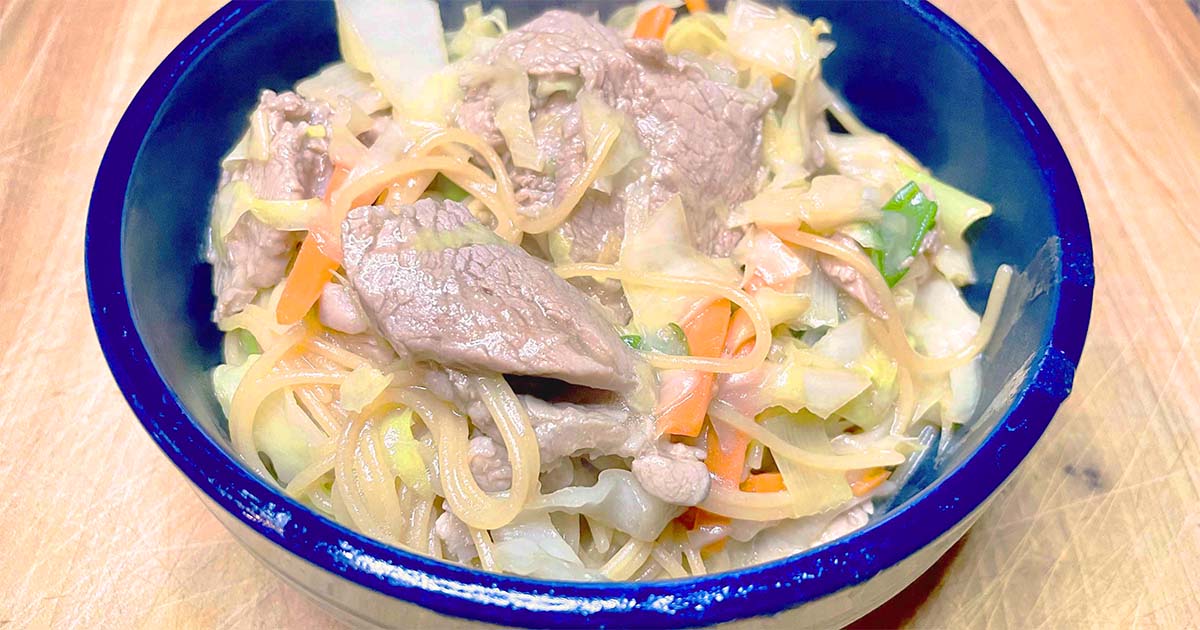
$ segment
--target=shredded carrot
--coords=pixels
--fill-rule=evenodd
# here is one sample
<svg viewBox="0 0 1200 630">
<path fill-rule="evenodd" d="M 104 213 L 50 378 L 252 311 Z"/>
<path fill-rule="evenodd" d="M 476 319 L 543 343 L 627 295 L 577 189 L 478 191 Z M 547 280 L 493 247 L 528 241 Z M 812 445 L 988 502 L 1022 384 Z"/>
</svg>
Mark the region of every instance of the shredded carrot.
<svg viewBox="0 0 1200 630">
<path fill-rule="evenodd" d="M 724 537 L 701 548 L 701 552 L 705 554 L 710 554 L 719 552 L 727 545 L 728 537 Z"/>
<path fill-rule="evenodd" d="M 317 225 L 312 228 L 302 244 L 293 267 L 286 280 L 282 296 L 276 310 L 276 318 L 279 323 L 289 325 L 300 321 L 316 302 L 323 288 L 339 265 L 336 259 L 330 256 L 326 231 L 341 229 L 340 226 L 326 225 Z M 349 170 L 341 166 L 334 168 L 327 186 L 324 199 L 328 206 L 334 192 L 344 184 L 349 174 Z"/>
<path fill-rule="evenodd" d="M 646 12 L 638 19 L 633 36 L 638 39 L 663 39 L 668 28 L 676 14 L 675 9 L 662 5 L 658 5 Z"/>
<path fill-rule="evenodd" d="M 848 471 L 847 476 L 853 495 L 857 497 L 865 496 L 876 488 L 889 478 L 890 471 L 881 467 L 868 469 L 859 471 Z"/>
<path fill-rule="evenodd" d="M 745 310 L 740 309 L 732 315 L 724 345 L 724 352 L 726 356 L 737 356 L 749 349 L 755 338 L 755 331 L 753 322 Z"/>
<path fill-rule="evenodd" d="M 728 431 L 728 443 L 722 444 L 715 429 L 710 426 L 708 431 L 706 464 L 713 476 L 714 482 L 732 488 L 736 488 L 741 484 L 750 438 L 740 431 Z"/>
<path fill-rule="evenodd" d="M 777 492 L 786 490 L 786 486 L 780 473 L 759 473 L 750 475 L 741 485 L 742 490 L 748 492 Z"/>
<path fill-rule="evenodd" d="M 280 324 L 289 325 L 299 322 L 317 301 L 325 285 L 330 279 L 334 270 L 338 267 L 338 263 L 321 252 L 316 239 L 310 235 L 303 242 L 292 269 L 287 278 L 276 312 L 276 319 Z"/>
<path fill-rule="evenodd" d="M 668 376 L 664 380 L 660 400 L 665 401 L 656 412 L 659 434 L 664 434 L 697 437 L 700 433 L 713 393 L 716 375 L 706 372 L 686 372 Z M 729 324 L 730 302 L 721 298 L 701 307 L 685 320 L 682 325 L 692 356 L 716 357 L 720 355 Z"/>
<path fill-rule="evenodd" d="M 686 7 L 690 13 L 694 13 L 709 12 L 709 6 L 707 0 L 685 0 Z"/>
</svg>

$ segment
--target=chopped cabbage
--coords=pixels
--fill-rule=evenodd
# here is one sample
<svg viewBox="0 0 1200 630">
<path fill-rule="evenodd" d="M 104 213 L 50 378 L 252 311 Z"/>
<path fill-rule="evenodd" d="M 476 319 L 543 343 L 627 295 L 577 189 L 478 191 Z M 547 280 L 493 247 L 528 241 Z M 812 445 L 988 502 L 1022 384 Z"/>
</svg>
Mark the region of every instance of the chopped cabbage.
<svg viewBox="0 0 1200 630">
<path fill-rule="evenodd" d="M 212 378 L 214 389 L 214 393 L 225 415 L 229 415 L 233 397 L 245 374 L 261 355 L 257 354 L 251 354 L 241 363 L 237 365 L 223 364 L 217 366 L 213 371 Z"/>
<path fill-rule="evenodd" d="M 508 525 L 491 531 L 494 555 L 498 569 L 514 574 L 545 579 L 580 581 L 596 581 L 604 579 L 600 573 L 586 568 L 576 552 L 552 523 L 547 514 L 525 511 Z"/>
<path fill-rule="evenodd" d="M 933 177 L 927 172 L 904 162 L 897 162 L 897 167 L 904 177 L 914 182 L 932 199 L 938 204 L 938 223 L 943 229 L 943 236 L 961 240 L 967 228 L 976 221 L 991 215 L 994 208 L 989 204 Z"/>
<path fill-rule="evenodd" d="M 620 266 L 631 270 L 658 273 L 678 277 L 704 279 L 736 287 L 741 279 L 731 259 L 717 259 L 706 257 L 696 250 L 689 233 L 681 200 L 677 195 L 652 213 L 643 205 L 631 202 L 626 217 L 626 233 L 620 257 Z M 695 294 L 631 283 L 625 283 L 624 290 L 633 315 L 632 326 L 644 332 L 656 331 L 674 322 L 682 321 L 698 299 Z M 639 219 L 645 222 L 638 226 Z"/>
<path fill-rule="evenodd" d="M 506 12 L 499 6 L 484 14 L 480 3 L 467 5 L 463 10 L 464 18 L 463 27 L 449 36 L 447 47 L 449 58 L 452 61 L 482 53 L 491 48 L 500 37 L 508 31 Z"/>
<path fill-rule="evenodd" d="M 438 4 L 430 0 L 411 0 L 404 2 L 389 0 L 336 0 L 339 39 L 343 57 L 351 66 L 374 77 L 377 86 L 395 109 L 426 116 L 432 112 L 421 103 L 428 96 L 426 83 L 447 65 L 448 57 Z"/>
<path fill-rule="evenodd" d="M 819 327 L 836 325 L 839 321 L 838 289 L 831 279 L 817 266 L 814 252 L 805 252 L 806 262 L 811 269 L 811 273 L 801 278 L 797 284 L 797 294 L 807 296 L 809 300 L 809 307 L 800 317 L 798 322 L 801 327 L 810 329 Z"/>
<path fill-rule="evenodd" d="M 761 225 L 796 225 L 802 222 L 818 232 L 831 231 L 850 223 L 875 220 L 880 217 L 879 202 L 874 191 L 851 178 L 837 175 L 823 175 L 813 178 L 809 187 L 768 188 L 753 198 L 739 205 L 731 215 L 729 222 L 731 226 L 742 226 L 754 223 Z"/>
<path fill-rule="evenodd" d="M 728 19 L 724 14 L 704 13 L 688 14 L 671 24 L 664 38 L 664 47 L 668 53 L 676 55 L 687 52 L 704 57 L 718 53 L 727 54 L 729 50 L 725 34 Z"/>
<path fill-rule="evenodd" d="M 837 364 L 844 367 L 849 367 L 858 361 L 865 355 L 870 342 L 866 325 L 866 317 L 859 315 L 830 329 L 812 348 L 815 352 L 831 359 Z"/>
<path fill-rule="evenodd" d="M 496 124 L 512 156 L 513 162 L 516 166 L 536 171 L 542 171 L 545 158 L 540 153 L 530 116 L 530 81 L 527 72 L 511 59 L 503 56 L 498 62 L 489 65 L 473 64 L 464 70 L 463 78 L 468 86 L 491 85 L 491 98 L 498 104 L 495 113 Z"/>
<path fill-rule="evenodd" d="M 850 177 L 877 189 L 880 195 L 890 195 L 910 179 L 901 172 L 898 165 L 917 166 L 917 161 L 910 155 L 884 135 L 878 134 L 861 135 L 839 134 L 830 134 L 824 139 L 826 160 L 829 165 L 840 174 Z"/>
<path fill-rule="evenodd" d="M 793 515 L 798 517 L 825 512 L 840 507 L 854 498 L 844 472 L 817 469 L 801 465 L 787 458 L 777 457 L 776 461 L 788 492 L 793 498 Z M 810 452 L 830 455 L 834 454 L 822 421 L 808 413 L 790 414 L 772 413 L 761 423 L 768 429 L 789 443 Z"/>
<path fill-rule="evenodd" d="M 736 56 L 765 71 L 786 76 L 795 80 L 806 80 L 809 75 L 832 50 L 831 42 L 820 40 L 820 36 L 830 33 L 829 23 L 821 19 L 811 22 L 783 8 L 772 9 L 751 0 L 734 0 L 727 5 L 728 24 L 725 30 L 728 44 Z"/>
<path fill-rule="evenodd" d="M 980 316 L 971 309 L 958 290 L 950 281 L 935 274 L 920 287 L 917 293 L 912 317 L 907 328 L 918 350 L 934 357 L 943 357 L 955 353 L 970 343 L 980 326 Z M 947 390 L 938 403 L 942 423 L 963 423 L 970 419 L 978 400 L 980 385 L 980 363 L 978 359 L 951 371 Z"/>
<path fill-rule="evenodd" d="M 594 521 L 605 524 L 640 540 L 651 541 L 657 538 L 667 524 L 682 512 L 682 508 L 671 505 L 652 495 L 642 487 L 630 471 L 621 469 L 609 469 L 601 472 L 595 485 L 589 487 L 573 486 L 542 496 L 530 503 L 529 510 L 548 512 L 564 512 L 583 515 Z"/>
<path fill-rule="evenodd" d="M 346 62 L 338 62 L 325 67 L 318 73 L 297 83 L 295 91 L 305 98 L 322 101 L 332 106 L 336 106 L 341 98 L 346 98 L 365 114 L 369 116 L 390 106 L 381 91 L 372 84 L 370 75 L 356 69 Z"/>
<path fill-rule="evenodd" d="M 225 239 L 234 228 L 243 215 L 249 212 L 265 224 L 278 230 L 295 231 L 305 231 L 320 216 L 325 213 L 326 207 L 321 199 L 313 199 L 280 201 L 260 199 L 255 196 L 249 184 L 244 181 L 236 181 L 228 184 L 220 189 L 214 202 L 211 219 L 213 246 L 223 252 Z"/>
<path fill-rule="evenodd" d="M 385 417 L 381 426 L 381 440 L 391 459 L 390 463 L 393 471 L 403 483 L 423 498 L 432 499 L 434 495 L 430 473 L 422 454 L 422 443 L 414 438 L 412 430 L 414 419 L 412 409 L 407 409 L 402 412 L 394 412 Z"/>
<path fill-rule="evenodd" d="M 757 290 L 752 297 L 763 311 L 772 328 L 780 324 L 795 325 L 800 325 L 804 316 L 809 310 L 811 303 L 811 297 L 803 294 L 779 292 L 769 287 L 764 287 Z"/>
<path fill-rule="evenodd" d="M 783 359 L 773 377 L 767 381 L 764 398 L 793 412 L 807 409 L 821 418 L 827 418 L 868 388 L 871 383 L 869 378 L 856 371 L 837 366 L 833 361 L 801 345 L 797 340 L 785 337 L 782 341 Z"/>
<path fill-rule="evenodd" d="M 313 458 L 313 446 L 325 437 L 308 416 L 299 406 L 290 390 L 283 390 L 274 393 L 266 398 L 257 413 L 253 429 L 254 441 L 258 448 L 269 460 L 276 477 L 280 483 L 287 484 L 299 472 L 310 465 Z"/>
<path fill-rule="evenodd" d="M 393 379 L 393 374 L 385 374 L 367 364 L 362 364 L 357 367 L 348 375 L 344 378 L 339 391 L 339 405 L 348 411 L 355 412 L 360 412 L 369 405 L 386 389 Z"/>
<path fill-rule="evenodd" d="M 587 155 L 592 155 L 597 140 L 605 135 L 606 128 L 614 126 L 620 130 L 616 140 L 603 162 L 599 174 L 600 178 L 610 177 L 621 171 L 634 161 L 646 155 L 645 151 L 638 138 L 633 121 L 625 114 L 609 106 L 597 95 L 589 91 L 579 92 L 577 99 L 580 109 Z"/>
</svg>

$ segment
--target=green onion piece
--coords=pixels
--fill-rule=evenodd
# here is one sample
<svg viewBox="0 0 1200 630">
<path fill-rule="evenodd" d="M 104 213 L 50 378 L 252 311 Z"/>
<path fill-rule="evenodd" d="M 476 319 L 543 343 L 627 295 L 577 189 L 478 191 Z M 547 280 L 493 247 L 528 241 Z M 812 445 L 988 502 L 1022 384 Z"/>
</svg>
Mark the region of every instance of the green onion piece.
<svg viewBox="0 0 1200 630">
<path fill-rule="evenodd" d="M 925 237 L 933 227 L 937 212 L 937 204 L 923 194 L 917 184 L 909 181 L 882 207 L 883 217 L 878 225 L 883 247 L 869 251 L 871 258 L 889 285 L 894 286 L 904 277 L 913 259 L 918 253 Z"/>
<path fill-rule="evenodd" d="M 630 334 L 628 335 L 622 335 L 621 340 L 632 349 L 641 349 L 643 346 L 643 340 L 642 336 L 634 334 Z"/>
</svg>

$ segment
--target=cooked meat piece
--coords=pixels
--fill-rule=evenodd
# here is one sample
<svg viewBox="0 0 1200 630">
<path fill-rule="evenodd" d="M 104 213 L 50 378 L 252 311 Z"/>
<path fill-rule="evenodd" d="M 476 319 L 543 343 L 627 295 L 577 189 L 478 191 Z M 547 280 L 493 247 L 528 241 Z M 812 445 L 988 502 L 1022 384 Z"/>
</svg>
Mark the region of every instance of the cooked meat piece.
<svg viewBox="0 0 1200 630">
<path fill-rule="evenodd" d="M 262 93 L 254 117 L 264 117 L 269 136 L 267 161 L 243 160 L 223 172 L 221 186 L 237 181 L 246 181 L 257 198 L 273 200 L 297 200 L 323 196 L 332 169 L 328 153 L 328 133 L 321 137 L 314 137 L 307 132 L 310 126 L 324 126 L 328 132 L 329 107 L 323 103 L 307 100 L 291 92 L 277 93 L 267 90 Z M 274 230 L 247 212 L 226 237 L 222 253 L 211 247 L 207 257 L 214 266 L 214 291 L 217 301 L 214 319 L 220 319 L 236 313 L 252 300 L 259 290 L 273 286 L 283 279 L 293 249 L 299 241 L 297 233 Z"/>
<path fill-rule="evenodd" d="M 236 314 L 254 299 L 259 290 L 273 286 L 284 278 L 290 257 L 298 241 L 292 233 L 273 229 L 248 213 L 242 216 L 226 237 L 224 251 L 219 254 L 211 247 L 207 258 L 214 267 L 213 288 L 217 303 L 213 318 L 217 320 Z"/>
<path fill-rule="evenodd" d="M 706 498 L 710 489 L 711 479 L 708 469 L 703 461 L 704 453 L 687 445 L 675 443 L 666 445 L 658 451 L 641 456 L 633 461 L 631 469 L 637 479 L 647 491 L 669 503 L 682 506 L 695 506 Z"/>
<path fill-rule="evenodd" d="M 465 370 L 553 377 L 574 384 L 625 392 L 635 386 L 634 355 L 586 298 L 542 261 L 498 238 L 457 202 L 426 200 L 391 210 L 381 207 L 361 207 L 352 211 L 343 225 L 344 267 L 366 313 L 398 353 Z"/>
<path fill-rule="evenodd" d="M 435 535 L 441 540 L 448 554 L 460 562 L 469 562 L 478 555 L 466 524 L 451 512 L 447 510 L 437 517 L 434 524 Z"/>
<path fill-rule="evenodd" d="M 512 481 L 512 469 L 508 459 L 507 451 L 503 444 L 486 435 L 481 435 L 473 438 L 469 441 L 468 456 L 468 464 L 473 476 L 481 489 L 487 492 L 500 492 L 510 488 Z"/>
<path fill-rule="evenodd" d="M 543 470 L 561 458 L 575 455 L 636 457 L 647 449 L 652 429 L 649 416 L 632 413 L 619 405 L 578 405 L 566 403 L 553 404 L 530 396 L 521 396 L 539 443 Z"/>
<path fill-rule="evenodd" d="M 626 41 L 594 19 L 563 11 L 550 11 L 506 35 L 479 61 L 492 65 L 505 58 L 515 61 L 536 82 L 579 78 L 583 88 L 597 94 L 611 107 L 629 116 L 647 155 L 642 166 L 642 184 L 648 184 L 650 208 L 659 206 L 674 194 L 682 194 L 692 231 L 701 250 L 723 256 L 733 248 L 741 233 L 726 228 L 721 213 L 750 197 L 761 174 L 761 118 L 774 101 L 774 93 L 766 86 L 751 92 L 708 77 L 699 66 L 666 54 L 660 42 L 645 40 Z M 514 183 L 524 213 L 538 216 L 560 201 L 586 162 L 579 105 L 562 93 L 534 100 L 532 114 L 537 141 L 549 165 L 543 174 L 514 168 Z M 615 259 L 624 228 L 626 189 L 617 189 L 609 195 L 591 191 L 561 229 L 571 247 L 571 257 L 579 262 Z M 496 130 L 490 85 L 473 83 L 468 88 L 458 119 L 459 124 L 499 146 L 504 142 Z"/>
<path fill-rule="evenodd" d="M 634 413 L 618 405 L 577 405 L 566 403 L 553 404 L 528 396 L 521 396 L 539 443 L 543 471 L 554 465 L 564 457 L 585 455 L 593 458 L 612 455 L 633 459 L 632 472 L 649 493 L 669 503 L 689 506 L 698 504 L 707 496 L 710 486 L 710 477 L 703 460 L 703 453 L 686 445 L 654 442 L 652 418 Z"/>
<path fill-rule="evenodd" d="M 836 258 L 825 255 L 818 255 L 818 265 L 822 271 L 829 276 L 840 289 L 860 302 L 873 314 L 881 318 L 886 318 L 881 300 L 867 282 L 864 276 L 848 264 Z M 840 233 L 836 233 L 830 239 L 848 247 L 852 247 L 861 251 L 859 244 L 851 238 Z"/>
<path fill-rule="evenodd" d="M 360 334 L 368 331 L 369 325 L 365 315 L 360 308 L 352 291 L 344 285 L 331 282 L 325 285 L 320 296 L 318 307 L 318 317 L 321 323 L 331 329 L 350 334 Z"/>
</svg>

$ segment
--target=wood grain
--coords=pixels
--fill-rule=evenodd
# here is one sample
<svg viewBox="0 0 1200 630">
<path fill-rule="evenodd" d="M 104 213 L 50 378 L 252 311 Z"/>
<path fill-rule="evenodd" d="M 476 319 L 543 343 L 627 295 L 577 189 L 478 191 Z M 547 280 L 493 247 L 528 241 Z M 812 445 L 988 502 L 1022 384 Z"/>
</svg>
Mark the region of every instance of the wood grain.
<svg viewBox="0 0 1200 630">
<path fill-rule="evenodd" d="M 1020 472 L 963 542 L 915 586 L 858 625 L 869 627 L 1184 627 L 1200 620 L 1200 375 L 1195 340 L 1200 322 L 1200 222 L 1194 213 L 1200 190 L 1200 24 L 1183 0 L 943 0 L 937 3 L 995 52 L 1034 96 L 1066 147 L 1084 191 L 1095 241 L 1098 284 L 1092 330 L 1073 395 Z M 111 130 L 139 85 L 170 48 L 220 4 L 219 0 L 173 2 L 158 0 L 0 1 L 0 328 L 0 606 L 0 627 L 330 627 L 334 622 L 242 551 L 206 511 L 135 421 L 107 372 L 90 326 L 82 267 L 82 236 L 90 186 Z"/>
</svg>

